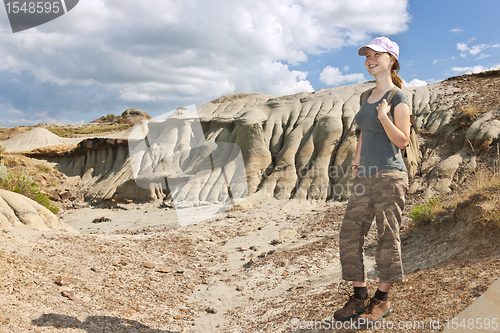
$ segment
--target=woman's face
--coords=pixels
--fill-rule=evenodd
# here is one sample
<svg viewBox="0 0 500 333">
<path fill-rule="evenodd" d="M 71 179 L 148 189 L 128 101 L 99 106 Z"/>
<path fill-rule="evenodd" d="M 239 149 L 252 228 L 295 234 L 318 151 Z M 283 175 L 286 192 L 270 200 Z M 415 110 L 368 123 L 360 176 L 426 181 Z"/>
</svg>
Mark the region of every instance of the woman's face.
<svg viewBox="0 0 500 333">
<path fill-rule="evenodd" d="M 365 65 L 367 70 L 371 75 L 375 75 L 379 73 L 389 73 L 390 69 L 394 62 L 389 54 L 385 52 L 377 52 L 367 47 Z"/>
</svg>

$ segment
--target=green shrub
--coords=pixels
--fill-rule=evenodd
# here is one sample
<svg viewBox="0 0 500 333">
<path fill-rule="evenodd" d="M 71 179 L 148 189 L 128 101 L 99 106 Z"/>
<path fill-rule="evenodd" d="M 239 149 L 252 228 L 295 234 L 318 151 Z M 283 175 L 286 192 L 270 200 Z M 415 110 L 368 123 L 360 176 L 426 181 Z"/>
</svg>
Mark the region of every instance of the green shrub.
<svg viewBox="0 0 500 333">
<path fill-rule="evenodd" d="M 439 203 L 439 197 L 428 200 L 427 204 L 419 205 L 415 206 L 413 210 L 410 212 L 410 216 L 415 223 L 429 223 L 434 215 L 444 206 Z"/>
<path fill-rule="evenodd" d="M 39 192 L 35 194 L 35 201 L 36 201 L 43 206 L 50 210 L 52 213 L 57 214 L 59 213 L 59 211 L 58 207 L 53 204 L 50 200 L 46 194 Z"/>
<path fill-rule="evenodd" d="M 55 214 L 59 213 L 58 207 L 53 204 L 47 196 L 47 195 L 41 192 L 40 189 L 36 183 L 31 177 L 31 176 L 25 173 L 13 174 L 4 164 L 0 162 L 0 187 L 7 190 L 17 193 L 21 194 L 37 202 Z"/>
<path fill-rule="evenodd" d="M 113 114 L 109 114 L 106 116 L 102 116 L 101 119 L 106 122 L 111 122 L 115 120 L 115 115 Z"/>
</svg>

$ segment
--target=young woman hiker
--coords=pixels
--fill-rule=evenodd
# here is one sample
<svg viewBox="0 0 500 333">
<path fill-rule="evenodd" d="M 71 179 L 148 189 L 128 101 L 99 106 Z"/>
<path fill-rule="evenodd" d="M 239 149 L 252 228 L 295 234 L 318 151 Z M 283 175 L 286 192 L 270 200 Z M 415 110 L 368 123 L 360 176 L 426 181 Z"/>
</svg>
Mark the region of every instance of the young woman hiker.
<svg viewBox="0 0 500 333">
<path fill-rule="evenodd" d="M 399 68 L 399 46 L 386 37 L 379 37 L 359 49 L 358 54 L 366 57 L 365 64 L 367 71 L 376 78 L 376 87 L 368 95 L 367 99 L 363 101 L 355 120 L 360 131 L 352 167 L 354 182 L 340 233 L 339 245 L 342 268 L 342 278 L 347 281 L 353 281 L 354 293 L 343 307 L 334 313 L 334 318 L 339 321 L 357 319 L 358 324 L 373 324 L 392 312 L 392 305 L 388 298 L 388 292 L 392 284 L 403 280 L 399 231 L 405 202 L 405 194 L 408 184 L 407 170 L 401 155 L 401 150 L 407 146 L 410 136 L 410 113 L 409 104 L 406 94 L 400 90 L 393 95 L 389 106 L 386 99 L 395 86 L 402 88 L 402 81 L 397 72 Z M 366 282 L 366 275 L 363 257 L 363 245 L 375 216 L 377 226 L 378 240 L 375 259 L 379 270 L 379 286 L 373 297 L 369 297 Z"/>
</svg>

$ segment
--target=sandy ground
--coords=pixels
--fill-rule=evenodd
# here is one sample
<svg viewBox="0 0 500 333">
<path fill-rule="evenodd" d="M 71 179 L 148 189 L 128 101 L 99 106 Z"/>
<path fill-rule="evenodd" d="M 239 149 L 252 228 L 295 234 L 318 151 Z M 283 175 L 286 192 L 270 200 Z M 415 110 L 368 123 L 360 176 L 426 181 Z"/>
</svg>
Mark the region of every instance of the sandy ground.
<svg viewBox="0 0 500 333">
<path fill-rule="evenodd" d="M 346 301 L 350 286 L 341 280 L 338 252 L 338 234 L 346 204 L 337 202 L 281 201 L 257 195 L 248 198 L 230 211 L 221 213 L 211 219 L 181 227 L 172 209 L 161 209 L 152 204 L 128 205 L 114 210 L 87 208 L 62 213 L 63 221 L 80 232 L 77 236 L 54 233 L 16 230 L 0 233 L 0 244 L 4 252 L 0 259 L 0 332 L 303 332 L 333 332 L 332 330 L 306 329 L 309 322 L 332 318 L 334 311 Z M 409 219 L 405 216 L 402 241 L 407 280 L 393 287 L 394 314 L 389 318 L 394 321 L 451 319 L 483 293 L 500 275 L 500 255 L 487 249 L 471 249 L 465 251 L 449 239 L 445 241 L 430 230 L 409 228 Z M 370 291 L 374 293 L 377 270 L 374 260 L 376 233 L 373 226 L 366 244 L 366 259 Z M 440 332 L 427 328 L 407 332 Z M 102 216 L 112 221 L 92 223 Z M 432 256 L 436 251 L 442 251 L 444 255 Z"/>
<path fill-rule="evenodd" d="M 120 205 L 120 207 L 128 207 L 125 209 L 120 208 L 116 209 L 86 208 L 74 210 L 66 210 L 61 215 L 62 220 L 68 225 L 83 234 L 93 234 L 112 233 L 117 231 L 130 230 L 153 226 L 170 226 L 174 227 L 179 225 L 177 214 L 174 210 L 157 209 L 157 205 L 147 204 L 139 205 Z M 104 217 L 110 221 L 94 221 Z"/>
</svg>

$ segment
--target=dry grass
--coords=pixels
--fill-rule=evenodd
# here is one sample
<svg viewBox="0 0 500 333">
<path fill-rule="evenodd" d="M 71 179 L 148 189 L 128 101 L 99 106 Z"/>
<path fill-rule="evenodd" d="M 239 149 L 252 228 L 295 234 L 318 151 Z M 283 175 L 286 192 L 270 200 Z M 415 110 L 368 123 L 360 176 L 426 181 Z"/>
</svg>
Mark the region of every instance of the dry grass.
<svg viewBox="0 0 500 333">
<path fill-rule="evenodd" d="M 114 124 L 110 125 L 106 125 L 86 126 L 77 127 L 69 126 L 63 126 L 47 127 L 47 130 L 61 137 L 71 137 L 77 135 L 89 135 L 100 134 L 108 132 L 119 132 L 127 129 L 133 126 L 133 124 Z"/>
<path fill-rule="evenodd" d="M 488 189 L 492 187 L 500 187 L 500 174 L 499 169 L 497 164 L 498 159 L 495 164 L 489 165 L 484 165 L 478 168 L 474 175 L 472 177 L 470 181 L 470 186 L 469 190 L 475 193 L 481 193 Z"/>
<path fill-rule="evenodd" d="M 480 198 L 481 204 L 483 208 L 483 213 L 478 220 L 484 225 L 493 222 L 500 226 L 500 173 L 497 166 L 493 165 L 494 166 L 484 166 L 478 169 L 475 174 L 471 178 L 466 191 L 459 191 L 465 193 L 459 193 L 461 199 L 458 204 L 471 201 L 475 198 Z"/>
<path fill-rule="evenodd" d="M 472 121 L 480 112 L 477 108 L 478 107 L 471 105 L 467 105 L 469 106 L 461 106 L 460 109 L 460 114 L 457 116 L 455 120 L 457 124 L 466 125 L 470 125 Z"/>
<path fill-rule="evenodd" d="M 500 227 L 500 173 L 497 167 L 484 165 L 479 167 L 462 188 L 455 193 L 447 204 L 448 207 L 457 214 L 468 210 L 475 211 L 472 215 L 468 215 L 472 218 L 470 223 L 480 223 L 485 226 L 492 222 L 496 225 Z"/>
<path fill-rule="evenodd" d="M 36 166 L 37 172 L 42 173 L 48 174 L 52 173 L 53 169 L 49 167 L 45 164 L 43 163 L 39 163 L 41 164 L 36 164 Z"/>
</svg>

